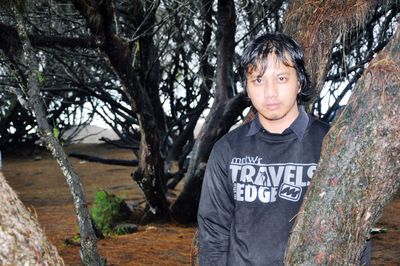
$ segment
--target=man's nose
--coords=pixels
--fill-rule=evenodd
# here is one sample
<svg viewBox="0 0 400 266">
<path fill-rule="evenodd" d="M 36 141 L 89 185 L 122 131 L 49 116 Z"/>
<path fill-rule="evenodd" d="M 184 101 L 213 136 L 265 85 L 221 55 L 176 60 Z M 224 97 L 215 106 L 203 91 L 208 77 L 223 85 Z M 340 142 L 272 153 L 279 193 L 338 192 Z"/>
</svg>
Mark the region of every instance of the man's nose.
<svg viewBox="0 0 400 266">
<path fill-rule="evenodd" d="M 265 86 L 264 87 L 264 98 L 272 98 L 277 96 L 278 95 L 278 91 L 276 85 L 272 82 L 266 82 Z"/>
</svg>

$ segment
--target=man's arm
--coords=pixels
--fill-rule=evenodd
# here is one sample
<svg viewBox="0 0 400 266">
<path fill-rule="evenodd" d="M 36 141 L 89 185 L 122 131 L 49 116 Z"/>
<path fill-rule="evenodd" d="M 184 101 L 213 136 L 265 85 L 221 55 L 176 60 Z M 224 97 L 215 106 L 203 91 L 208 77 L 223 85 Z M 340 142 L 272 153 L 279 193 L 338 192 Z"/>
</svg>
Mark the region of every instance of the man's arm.
<svg viewBox="0 0 400 266">
<path fill-rule="evenodd" d="M 200 265 L 226 265 L 229 246 L 230 228 L 233 215 L 233 200 L 232 196 L 233 192 L 230 188 L 227 171 L 227 164 L 223 159 L 220 145 L 216 145 L 213 150 L 208 161 L 207 168 L 204 177 L 198 213 L 199 241 L 199 259 Z"/>
<path fill-rule="evenodd" d="M 361 255 L 360 264 L 362 266 L 370 266 L 371 264 L 372 246 L 372 241 L 371 239 L 367 239 L 365 247 Z"/>
</svg>

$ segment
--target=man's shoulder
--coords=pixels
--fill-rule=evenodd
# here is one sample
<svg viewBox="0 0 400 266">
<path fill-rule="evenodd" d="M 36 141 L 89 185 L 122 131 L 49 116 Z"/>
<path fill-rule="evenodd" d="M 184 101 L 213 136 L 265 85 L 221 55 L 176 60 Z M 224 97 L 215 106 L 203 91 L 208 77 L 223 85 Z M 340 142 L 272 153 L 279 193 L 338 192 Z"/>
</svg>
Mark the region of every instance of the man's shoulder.
<svg viewBox="0 0 400 266">
<path fill-rule="evenodd" d="M 330 127 L 331 126 L 327 123 L 312 115 L 309 115 L 310 120 L 309 125 L 309 130 L 314 132 L 315 133 L 319 133 L 323 135 L 324 135 L 329 131 Z"/>
<path fill-rule="evenodd" d="M 243 141 L 247 136 L 249 129 L 249 127 L 250 123 L 244 123 L 246 124 L 242 124 L 231 130 L 223 136 L 216 142 L 215 146 L 222 146 L 236 144 L 243 142 Z"/>
<path fill-rule="evenodd" d="M 248 126 L 247 124 L 243 124 L 233 129 L 224 135 L 218 140 L 217 140 L 212 149 L 209 160 L 218 161 L 222 161 L 233 152 L 231 151 L 239 146 L 237 145 L 241 145 L 248 132 Z"/>
</svg>

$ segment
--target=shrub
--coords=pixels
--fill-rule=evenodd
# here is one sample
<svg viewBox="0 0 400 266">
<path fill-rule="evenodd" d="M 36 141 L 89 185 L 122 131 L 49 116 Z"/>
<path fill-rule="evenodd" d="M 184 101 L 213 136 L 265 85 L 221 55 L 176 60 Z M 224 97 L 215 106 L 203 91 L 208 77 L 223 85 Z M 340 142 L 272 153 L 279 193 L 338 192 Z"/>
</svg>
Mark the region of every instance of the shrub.
<svg viewBox="0 0 400 266">
<path fill-rule="evenodd" d="M 121 219 L 120 208 L 123 199 L 117 196 L 110 194 L 104 190 L 101 190 L 96 192 L 94 201 L 94 205 L 92 209 L 92 217 L 95 223 L 104 235 L 109 235 L 112 231 L 112 225 L 117 222 Z"/>
</svg>

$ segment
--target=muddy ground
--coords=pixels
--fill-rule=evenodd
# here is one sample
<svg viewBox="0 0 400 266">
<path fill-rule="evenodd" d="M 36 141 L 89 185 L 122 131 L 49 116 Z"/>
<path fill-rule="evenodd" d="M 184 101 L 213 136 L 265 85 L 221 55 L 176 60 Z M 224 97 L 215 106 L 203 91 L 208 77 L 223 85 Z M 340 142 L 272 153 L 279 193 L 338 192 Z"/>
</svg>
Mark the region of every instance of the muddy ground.
<svg viewBox="0 0 400 266">
<path fill-rule="evenodd" d="M 67 265 L 81 265 L 78 247 L 64 245 L 64 240 L 73 237 L 78 231 L 75 214 L 68 188 L 59 168 L 53 158 L 46 152 L 37 152 L 26 154 L 20 153 L 3 155 L 3 172 L 10 185 L 17 191 L 24 204 L 37 214 L 39 221 L 51 242 L 56 246 Z M 139 226 L 139 231 L 129 235 L 108 237 L 98 242 L 99 249 L 102 256 L 106 258 L 108 265 L 189 265 L 191 242 L 195 228 L 168 224 L 166 225 L 152 224 L 145 226 Z M 128 167 L 92 163 L 72 158 L 71 162 L 82 180 L 89 204 L 93 201 L 93 197 L 96 190 L 105 189 L 109 192 L 123 197 L 130 201 L 141 202 L 145 199 L 139 188 L 132 180 L 130 176 L 132 169 Z M 386 227 L 387 233 L 373 235 L 373 265 L 400 265 L 400 193 L 394 199 L 386 208 L 383 216 L 376 227 Z M 130 151 L 117 149 L 108 145 L 86 145 L 67 146 L 66 151 L 73 151 L 111 158 L 126 159 L 132 159 L 133 155 Z M 182 185 L 181 183 L 173 193 L 178 194 Z"/>
</svg>

